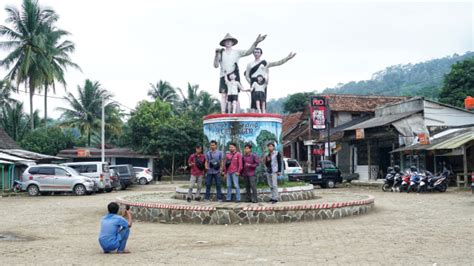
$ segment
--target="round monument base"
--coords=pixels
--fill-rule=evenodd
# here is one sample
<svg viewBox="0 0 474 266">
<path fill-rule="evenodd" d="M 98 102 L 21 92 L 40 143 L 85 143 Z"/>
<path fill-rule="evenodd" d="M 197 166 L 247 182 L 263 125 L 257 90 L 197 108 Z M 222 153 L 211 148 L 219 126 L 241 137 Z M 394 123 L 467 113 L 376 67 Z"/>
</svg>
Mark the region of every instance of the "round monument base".
<svg viewBox="0 0 474 266">
<path fill-rule="evenodd" d="M 333 192 L 327 193 L 321 198 L 302 201 L 280 202 L 276 204 L 264 203 L 259 203 L 255 204 L 249 203 L 217 202 L 201 202 L 193 201 L 189 203 L 183 200 L 173 199 L 171 194 L 160 194 L 154 193 L 118 198 L 116 202 L 120 204 L 122 208 L 129 204 L 134 219 L 141 221 L 171 223 L 212 224 L 216 225 L 237 224 L 287 223 L 294 222 L 314 221 L 328 219 L 337 219 L 349 216 L 367 214 L 374 206 L 375 197 L 367 195 L 360 195 Z"/>
<path fill-rule="evenodd" d="M 278 188 L 279 196 L 279 201 L 296 201 L 316 199 L 317 198 L 314 193 L 314 186 L 310 184 L 308 185 L 291 187 L 283 188 Z M 271 188 L 262 188 L 257 190 L 257 195 L 258 202 L 269 202 L 271 198 Z M 175 199 L 186 200 L 189 189 L 185 187 L 176 187 Z M 217 201 L 216 189 L 211 189 L 210 198 L 211 201 Z M 240 189 L 241 197 L 244 201 L 246 198 L 246 188 Z M 225 188 L 223 188 L 222 191 L 223 198 L 225 198 L 227 193 Z M 235 191 L 233 188 L 232 193 L 232 200 L 235 200 Z M 201 197 L 204 198 L 205 186 L 201 192 Z M 197 190 L 196 187 L 193 191 L 193 196 L 196 195 Z"/>
</svg>

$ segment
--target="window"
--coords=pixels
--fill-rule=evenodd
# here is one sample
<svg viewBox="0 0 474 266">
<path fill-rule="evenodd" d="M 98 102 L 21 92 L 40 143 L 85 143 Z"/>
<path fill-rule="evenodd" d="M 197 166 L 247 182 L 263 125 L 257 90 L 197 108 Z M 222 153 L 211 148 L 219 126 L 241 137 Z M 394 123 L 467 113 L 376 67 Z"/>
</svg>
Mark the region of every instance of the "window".
<svg viewBox="0 0 474 266">
<path fill-rule="evenodd" d="M 300 166 L 296 160 L 288 160 L 287 163 L 288 163 L 288 167 L 300 167 Z"/>
<path fill-rule="evenodd" d="M 38 174 L 39 170 L 39 167 L 31 167 L 28 172 L 31 174 Z"/>
<path fill-rule="evenodd" d="M 63 169 L 59 168 L 54 168 L 55 174 L 57 176 L 68 176 L 69 174 L 68 172 Z"/>
<path fill-rule="evenodd" d="M 97 172 L 97 165 L 93 164 L 95 165 L 84 165 L 82 169 L 84 170 L 81 172 L 86 173 L 93 173 Z"/>
<path fill-rule="evenodd" d="M 40 167 L 38 173 L 38 174 L 43 175 L 54 175 L 54 168 L 50 167 Z"/>
<path fill-rule="evenodd" d="M 117 167 L 117 169 L 120 175 L 121 174 L 127 174 L 129 173 L 127 167 Z"/>
<path fill-rule="evenodd" d="M 105 164 L 102 164 L 102 171 L 104 172 L 108 172 L 109 170 L 109 165 L 107 163 L 103 163 Z"/>
<path fill-rule="evenodd" d="M 332 162 L 323 162 L 323 168 L 336 168 Z"/>
</svg>

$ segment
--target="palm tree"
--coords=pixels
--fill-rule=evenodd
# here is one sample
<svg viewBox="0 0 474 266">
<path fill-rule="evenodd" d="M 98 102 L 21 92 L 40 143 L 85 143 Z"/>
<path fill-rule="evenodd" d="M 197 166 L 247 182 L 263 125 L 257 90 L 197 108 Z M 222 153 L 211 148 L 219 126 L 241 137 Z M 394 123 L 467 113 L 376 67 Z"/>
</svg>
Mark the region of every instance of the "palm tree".
<svg viewBox="0 0 474 266">
<path fill-rule="evenodd" d="M 7 105 L 3 108 L 1 112 L 2 119 L 0 119 L 0 125 L 11 138 L 16 141 L 20 141 L 24 135 L 28 132 L 28 125 L 30 117 L 24 113 L 23 108 L 23 103 L 17 102 L 11 105 Z M 36 110 L 36 116 L 38 113 Z"/>
<path fill-rule="evenodd" d="M 46 45 L 46 53 L 47 57 L 50 62 L 50 71 L 44 80 L 44 121 L 47 122 L 47 105 L 49 86 L 52 86 L 53 92 L 55 94 L 55 79 L 66 88 L 66 82 L 64 76 L 64 71 L 69 67 L 81 70 L 79 66 L 76 63 L 72 62 L 68 54 L 71 53 L 76 49 L 74 43 L 68 40 L 61 40 L 63 36 L 69 35 L 69 33 L 65 31 L 57 29 L 50 29 L 47 33 L 47 37 L 48 45 Z"/>
<path fill-rule="evenodd" d="M 79 97 L 77 98 L 70 92 L 64 99 L 69 103 L 69 108 L 58 107 L 56 110 L 63 112 L 60 118 L 63 122 L 59 125 L 75 128 L 79 130 L 83 136 L 87 137 L 87 143 L 89 147 L 91 144 L 91 137 L 94 132 L 99 132 L 101 128 L 101 109 L 102 99 L 108 102 L 105 106 L 105 130 L 112 134 L 120 134 L 122 122 L 120 118 L 121 114 L 118 106 L 115 102 L 111 101 L 112 95 L 106 90 L 101 88 L 100 84 L 97 82 L 93 82 L 87 79 L 83 87 L 78 86 L 77 90 Z"/>
<path fill-rule="evenodd" d="M 8 81 L 0 80 L 0 110 L 3 110 L 8 105 L 14 104 L 16 101 L 15 99 L 11 98 L 11 92 L 13 89 Z M 1 119 L 1 115 L 0 117 Z"/>
<path fill-rule="evenodd" d="M 51 76 L 51 67 L 46 52 L 46 46 L 48 43 L 46 34 L 58 19 L 58 16 L 53 9 L 41 7 L 36 0 L 23 0 L 21 11 L 14 7 L 5 7 L 8 16 L 6 21 L 10 23 L 12 27 L 0 26 L 0 35 L 8 38 L 10 40 L 0 42 L 0 47 L 13 50 L 0 62 L 0 66 L 10 69 L 5 79 L 15 82 L 16 88 L 20 83 L 24 83 L 29 90 L 30 102 L 30 117 L 33 117 L 33 96 L 36 89 L 44 83 L 44 80 Z M 30 120 L 30 127 L 34 129 L 34 121 Z"/>
<path fill-rule="evenodd" d="M 215 113 L 219 113 L 220 111 L 220 105 L 219 101 L 207 92 L 205 91 L 201 91 L 198 98 L 199 100 L 199 104 L 197 110 L 198 114 L 202 116 Z"/>
<path fill-rule="evenodd" d="M 148 91 L 148 95 L 152 97 L 154 100 L 158 99 L 164 102 L 167 102 L 173 104 L 178 100 L 178 96 L 176 92 L 176 89 L 171 86 L 168 82 L 160 80 L 160 81 L 155 84 L 150 83 L 151 89 Z"/>
</svg>

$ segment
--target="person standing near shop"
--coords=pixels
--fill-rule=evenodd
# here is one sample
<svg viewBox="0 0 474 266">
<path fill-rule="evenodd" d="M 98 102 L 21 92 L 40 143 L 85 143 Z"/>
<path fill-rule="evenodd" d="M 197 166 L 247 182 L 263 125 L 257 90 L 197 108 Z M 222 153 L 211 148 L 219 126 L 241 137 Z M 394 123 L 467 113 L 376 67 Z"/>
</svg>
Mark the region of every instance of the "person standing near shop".
<svg viewBox="0 0 474 266">
<path fill-rule="evenodd" d="M 242 157 L 241 153 L 237 151 L 236 143 L 229 143 L 229 150 L 230 152 L 226 154 L 225 161 L 225 168 L 223 172 L 225 174 L 227 183 L 227 188 L 226 201 L 230 203 L 232 196 L 232 185 L 234 186 L 236 194 L 235 200 L 238 204 L 241 199 L 239 181 L 240 174 L 242 170 Z"/>
<path fill-rule="evenodd" d="M 256 154 L 252 152 L 252 144 L 246 144 L 244 148 L 244 154 L 242 159 L 243 165 L 242 172 L 242 176 L 246 183 L 246 198 L 247 202 L 257 203 L 258 201 L 257 195 L 256 180 L 255 171 L 259 164 L 259 160 Z"/>
<path fill-rule="evenodd" d="M 204 175 L 206 159 L 202 151 L 202 146 L 198 145 L 195 148 L 195 153 L 191 154 L 188 160 L 188 165 L 191 170 L 191 174 L 188 194 L 187 195 L 187 202 L 191 202 L 192 198 L 193 190 L 195 184 L 197 181 L 197 189 L 195 197 L 196 202 L 201 200 L 201 194 L 202 180 Z"/>
<path fill-rule="evenodd" d="M 265 164 L 267 172 L 266 175 L 268 184 L 271 189 L 271 198 L 270 202 L 274 204 L 278 202 L 279 195 L 278 194 L 278 176 L 280 176 L 282 172 L 282 157 L 279 152 L 275 150 L 275 143 L 267 143 L 268 152 L 265 158 Z"/>
<path fill-rule="evenodd" d="M 205 200 L 208 201 L 210 200 L 210 196 L 211 188 L 213 181 L 214 180 L 216 187 L 216 195 L 218 201 L 222 201 L 221 182 L 221 175 L 220 177 L 223 161 L 223 153 L 217 149 L 217 142 L 214 140 L 210 140 L 210 150 L 205 154 L 206 161 L 205 165 L 207 173 L 206 178 L 206 187 Z"/>
</svg>

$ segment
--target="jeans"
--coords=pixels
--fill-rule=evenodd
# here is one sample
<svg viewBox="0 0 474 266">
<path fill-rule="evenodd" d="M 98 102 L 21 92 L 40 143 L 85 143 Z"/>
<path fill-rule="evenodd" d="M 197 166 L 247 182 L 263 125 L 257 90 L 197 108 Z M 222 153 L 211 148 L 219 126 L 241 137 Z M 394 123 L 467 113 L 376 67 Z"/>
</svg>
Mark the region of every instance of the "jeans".
<svg viewBox="0 0 474 266">
<path fill-rule="evenodd" d="M 278 196 L 278 191 L 277 174 L 275 173 L 269 174 L 267 173 L 266 175 L 268 184 L 271 189 L 271 199 L 274 200 L 278 200 L 279 194 Z"/>
<path fill-rule="evenodd" d="M 213 179 L 214 181 L 215 179 L 217 198 L 217 200 L 222 200 L 221 183 L 221 179 L 219 174 L 207 174 L 206 177 L 206 189 L 205 198 L 206 200 L 210 200 L 210 193 Z"/>
<path fill-rule="evenodd" d="M 227 185 L 227 191 L 226 200 L 229 201 L 231 200 L 232 196 L 232 182 L 234 186 L 236 193 L 236 201 L 240 201 L 241 200 L 239 182 L 239 175 L 238 177 L 236 173 L 228 173 L 226 177 Z"/>
<path fill-rule="evenodd" d="M 256 181 L 256 176 L 244 176 L 244 178 L 246 182 L 246 192 L 247 196 L 246 198 L 249 203 L 250 201 L 255 203 L 258 202 L 257 194 Z"/>
<path fill-rule="evenodd" d="M 108 253 L 117 250 L 117 252 L 123 252 L 125 249 L 127 241 L 129 236 L 130 230 L 129 228 L 124 228 L 118 232 L 119 236 L 118 236 L 116 241 L 111 242 L 111 241 L 102 240 L 98 240 L 101 246 L 105 253 Z"/>
<path fill-rule="evenodd" d="M 197 180 L 197 188 L 196 197 L 194 198 L 199 199 L 201 196 L 202 178 L 202 176 L 195 176 L 191 175 L 189 187 L 187 198 L 192 199 L 192 194 L 194 186 Z"/>
</svg>

